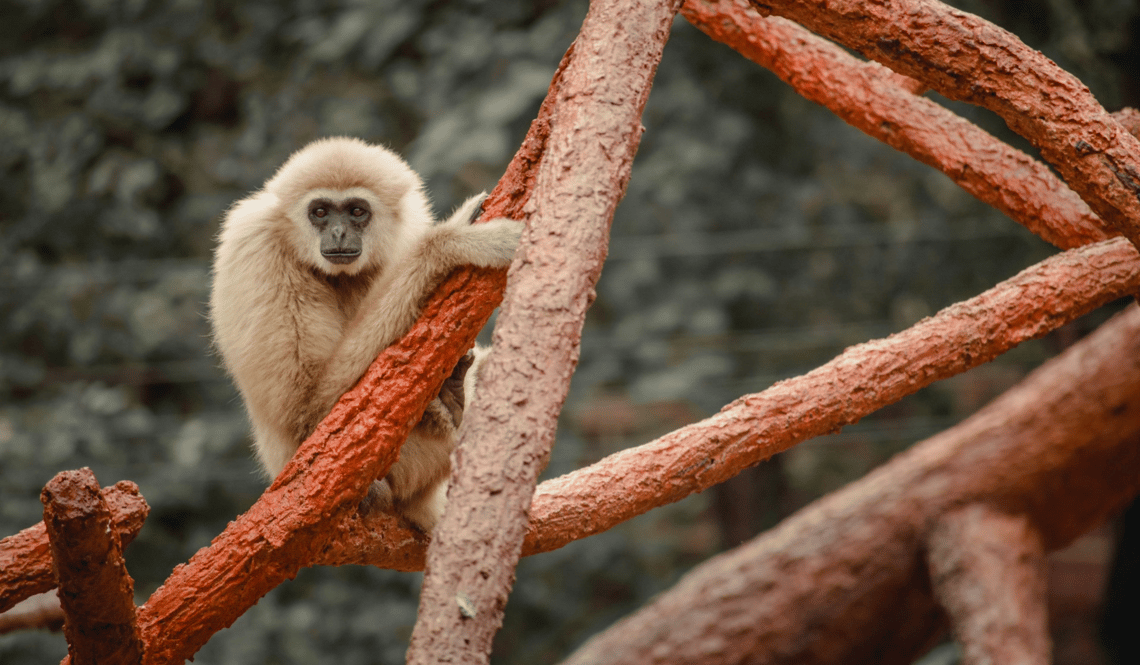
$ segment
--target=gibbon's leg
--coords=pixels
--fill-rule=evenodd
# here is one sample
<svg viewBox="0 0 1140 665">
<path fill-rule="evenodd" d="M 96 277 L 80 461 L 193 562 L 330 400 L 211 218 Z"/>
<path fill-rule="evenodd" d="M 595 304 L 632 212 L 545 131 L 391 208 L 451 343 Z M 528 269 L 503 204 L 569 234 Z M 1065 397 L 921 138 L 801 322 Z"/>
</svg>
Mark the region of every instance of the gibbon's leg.
<svg viewBox="0 0 1140 665">
<path fill-rule="evenodd" d="M 445 381 L 438 397 L 430 403 L 423 417 L 401 449 L 400 458 L 383 480 L 374 482 L 361 506 L 362 511 L 395 507 L 399 513 L 425 532 L 429 532 L 441 515 L 446 502 L 446 490 L 450 473 L 450 455 L 456 442 L 468 391 L 474 389 L 478 367 L 487 356 L 488 349 L 477 347 L 462 358 Z"/>
</svg>

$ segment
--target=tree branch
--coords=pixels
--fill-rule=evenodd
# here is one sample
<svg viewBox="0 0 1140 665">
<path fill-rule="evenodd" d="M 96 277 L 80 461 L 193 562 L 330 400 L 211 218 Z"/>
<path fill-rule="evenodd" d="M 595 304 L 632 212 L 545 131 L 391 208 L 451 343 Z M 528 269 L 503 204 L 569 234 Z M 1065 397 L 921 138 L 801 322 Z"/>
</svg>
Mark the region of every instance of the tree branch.
<svg viewBox="0 0 1140 665">
<path fill-rule="evenodd" d="M 0 612 L 4 612 L 13 607 L 19 602 L 32 596 L 52 590 L 56 587 L 49 542 L 45 524 L 41 522 L 0 541 Z M 111 525 L 124 547 L 138 535 L 149 512 L 149 507 L 141 495 L 136 484 L 129 481 L 121 481 L 113 486 L 102 490 L 103 497 L 112 512 Z"/>
<path fill-rule="evenodd" d="M 127 572 L 118 537 L 111 527 L 112 514 L 90 469 L 59 472 L 41 492 L 46 527 L 58 585 L 58 597 L 65 617 L 64 632 L 67 639 L 70 662 L 76 665 L 136 665 L 141 662 L 143 649 L 139 634 L 133 597 L 133 581 Z"/>
<path fill-rule="evenodd" d="M 449 493 L 449 507 L 432 537 L 417 622 L 408 654 L 408 663 L 488 662 L 492 639 L 500 624 L 526 528 L 527 513 L 537 476 L 546 465 L 558 418 L 578 356 L 582 326 L 604 260 L 613 213 L 624 192 L 642 131 L 640 118 L 680 0 L 592 1 L 562 78 L 552 114 L 546 154 L 537 175 L 527 231 L 511 271 L 502 312 L 495 325 L 494 352 L 487 361 L 479 393 L 465 418 Z"/>
<path fill-rule="evenodd" d="M 688 0 L 680 12 L 697 28 L 774 73 L 804 97 L 828 108 L 843 120 L 867 134 L 939 170 L 979 200 L 988 203 L 1054 245 L 1066 249 L 1102 240 L 1112 235 L 1086 203 L 1037 160 L 1012 147 L 939 104 L 920 96 L 921 84 L 873 62 L 860 61 L 832 43 L 783 18 L 761 16 L 744 0 Z"/>
<path fill-rule="evenodd" d="M 1013 663 L 1023 665 L 1046 665 L 1051 662 L 1046 590 L 1047 565 L 1041 540 L 1034 525 L 1022 514 L 1011 515 L 979 502 L 945 513 L 937 520 L 927 539 L 927 560 L 936 598 L 950 616 L 956 638 L 964 650 L 964 664 Z"/>
<path fill-rule="evenodd" d="M 1140 402 L 1140 310 L 1133 306 L 1044 366 L 966 421 L 915 446 L 846 488 L 825 496 L 747 544 L 696 567 L 673 588 L 585 644 L 566 663 L 700 664 L 758 662 L 806 665 L 843 662 L 911 663 L 941 635 L 946 619 L 935 604 L 922 554 L 926 536 L 942 515 L 978 501 L 1014 515 L 1024 515 L 1040 533 L 1044 549 L 1058 549 L 1120 509 L 1140 491 Z M 780 414 L 787 427 L 795 427 L 795 412 Z M 858 388 L 847 395 L 859 401 Z"/>
<path fill-rule="evenodd" d="M 1103 108 L 1080 81 L 1010 33 L 974 15 L 947 6 L 934 0 L 828 0 L 806 3 L 795 0 L 751 0 L 760 13 L 781 15 L 924 83 L 946 97 L 983 106 L 1004 118 L 1010 127 L 1030 141 L 1101 218 L 1140 247 L 1140 141 L 1123 129 Z"/>
</svg>

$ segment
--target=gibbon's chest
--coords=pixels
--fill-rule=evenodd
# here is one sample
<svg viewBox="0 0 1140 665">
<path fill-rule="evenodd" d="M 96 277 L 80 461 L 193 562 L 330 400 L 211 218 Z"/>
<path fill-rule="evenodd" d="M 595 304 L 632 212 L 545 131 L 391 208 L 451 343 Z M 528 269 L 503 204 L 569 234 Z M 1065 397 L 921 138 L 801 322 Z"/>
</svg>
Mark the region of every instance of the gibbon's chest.
<svg viewBox="0 0 1140 665">
<path fill-rule="evenodd" d="M 375 273 L 370 271 L 366 273 L 351 275 L 316 275 L 316 286 L 319 293 L 318 300 L 337 315 L 343 327 L 353 320 L 359 310 L 364 299 L 368 293 L 374 277 Z"/>
</svg>

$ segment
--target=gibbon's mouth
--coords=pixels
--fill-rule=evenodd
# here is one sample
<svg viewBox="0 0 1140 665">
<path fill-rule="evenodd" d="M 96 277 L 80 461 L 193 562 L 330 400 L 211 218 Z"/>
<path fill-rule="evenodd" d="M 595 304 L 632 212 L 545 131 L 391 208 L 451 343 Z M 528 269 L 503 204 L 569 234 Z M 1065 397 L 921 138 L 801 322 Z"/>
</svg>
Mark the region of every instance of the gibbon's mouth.
<svg viewBox="0 0 1140 665">
<path fill-rule="evenodd" d="M 334 264 L 349 264 L 355 261 L 361 254 L 361 250 L 349 250 L 347 251 L 329 251 L 331 252 L 322 251 L 322 256 L 330 262 Z"/>
</svg>

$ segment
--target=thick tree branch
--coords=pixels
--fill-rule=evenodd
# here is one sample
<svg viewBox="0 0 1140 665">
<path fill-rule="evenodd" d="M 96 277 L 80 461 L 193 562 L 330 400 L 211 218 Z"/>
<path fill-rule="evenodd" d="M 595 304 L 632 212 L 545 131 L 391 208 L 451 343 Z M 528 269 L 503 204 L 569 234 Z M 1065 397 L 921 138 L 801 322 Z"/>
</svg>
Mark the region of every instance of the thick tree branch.
<svg viewBox="0 0 1140 665">
<path fill-rule="evenodd" d="M 24 599 L 56 588 L 56 582 L 45 523 L 41 522 L 18 533 L 0 540 L 0 613 L 8 610 Z M 150 510 L 134 482 L 121 481 L 113 486 L 102 490 L 103 497 L 111 511 L 111 526 L 123 546 L 131 542 L 141 529 Z"/>
<path fill-rule="evenodd" d="M 1051 642 L 1048 627 L 1046 588 L 1047 567 L 1043 545 L 1035 527 L 1024 514 L 1009 514 L 979 502 L 946 512 L 935 523 L 927 539 L 927 559 L 935 595 L 939 603 L 949 614 L 956 638 L 963 647 L 965 664 L 1004 663 L 1024 665 L 1047 665 L 1050 661 Z"/>
<path fill-rule="evenodd" d="M 470 346 L 490 311 L 486 284 L 501 283 L 502 276 L 489 271 L 466 270 L 449 278 L 429 303 L 422 318 L 402 340 L 385 350 L 354 389 L 345 395 L 253 507 L 230 524 L 213 542 L 174 572 L 139 610 L 146 649 L 145 663 L 181 662 L 193 655 L 213 633 L 229 625 L 261 597 L 315 558 L 337 534 L 336 524 L 356 511 L 371 479 L 383 476 L 398 457 L 398 448 L 460 355 Z M 481 281 L 483 289 L 472 286 Z"/>
<path fill-rule="evenodd" d="M 781 15 L 924 83 L 946 97 L 983 106 L 1002 116 L 1012 128 L 1031 142 L 1099 216 L 1135 244 L 1140 244 L 1140 142 L 1110 117 L 1081 82 L 1010 33 L 974 15 L 954 9 L 934 0 L 825 0 L 809 3 L 792 0 L 751 0 L 760 13 Z"/>
<path fill-rule="evenodd" d="M 858 481 L 815 502 L 751 542 L 698 566 L 675 586 L 583 646 L 566 663 L 702 664 L 756 662 L 806 665 L 843 662 L 910 663 L 939 637 L 946 620 L 935 604 L 922 553 L 927 534 L 947 512 L 978 501 L 1029 518 L 1047 550 L 1058 549 L 1120 509 L 1140 491 L 1140 402 L 1140 311 L 1134 305 L 967 420 L 919 444 Z M 850 399 L 859 400 L 859 386 L 844 389 Z M 795 427 L 795 413 L 785 412 L 787 427 Z"/>
<path fill-rule="evenodd" d="M 112 513 L 90 468 L 58 473 L 43 489 L 44 518 L 57 580 L 59 601 L 65 617 L 64 630 L 67 639 L 70 662 L 76 665 L 136 665 L 141 662 L 143 649 L 139 634 L 133 597 L 133 581 L 127 572 L 116 532 L 112 528 Z"/>
<path fill-rule="evenodd" d="M 548 459 L 559 414 L 579 352 L 581 328 L 607 251 L 608 233 L 614 211 L 624 192 L 641 134 L 641 115 L 680 0 L 605 0 L 592 2 L 563 75 L 550 122 L 550 137 L 528 209 L 531 220 L 512 269 L 502 312 L 496 323 L 493 348 L 477 398 L 465 418 L 449 493 L 449 507 L 432 537 L 417 622 L 408 654 L 408 663 L 486 663 L 514 577 L 536 479 Z"/>
<path fill-rule="evenodd" d="M 681 12 L 695 27 L 772 71 L 805 98 L 825 106 L 849 124 L 924 163 L 942 171 L 972 195 L 998 209 L 1054 245 L 1066 249 L 1105 239 L 1111 235 L 1086 203 L 1037 160 L 999 140 L 967 120 L 915 92 L 917 83 L 874 62 L 860 61 L 842 49 L 784 18 L 760 16 L 745 0 L 688 0 Z"/>
</svg>

